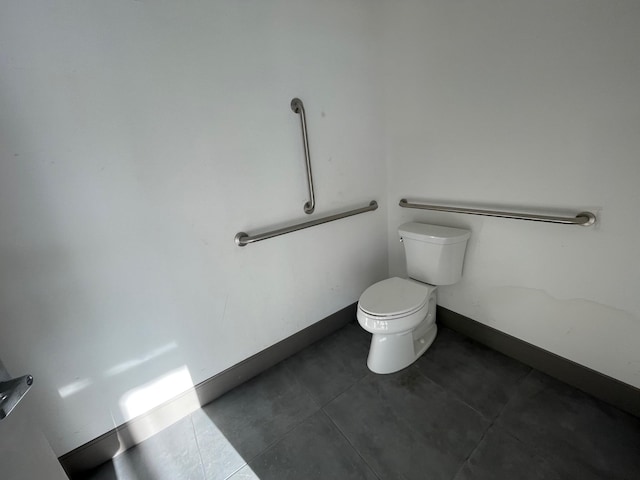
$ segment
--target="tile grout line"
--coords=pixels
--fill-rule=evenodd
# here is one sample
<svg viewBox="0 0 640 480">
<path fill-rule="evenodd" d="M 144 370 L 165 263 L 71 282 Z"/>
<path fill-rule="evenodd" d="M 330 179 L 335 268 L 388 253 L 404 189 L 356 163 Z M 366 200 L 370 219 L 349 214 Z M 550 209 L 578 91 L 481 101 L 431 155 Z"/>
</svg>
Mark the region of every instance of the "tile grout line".
<svg viewBox="0 0 640 480">
<path fill-rule="evenodd" d="M 292 374 L 296 381 L 302 388 L 311 398 L 318 407 L 319 410 L 321 410 L 327 405 L 332 402 L 341 395 L 353 387 L 357 383 L 367 376 L 369 373 L 368 369 L 359 377 L 351 383 L 348 387 L 334 395 L 334 396 L 325 402 L 324 403 L 316 399 L 314 394 L 301 382 L 293 368 L 289 366 L 286 362 L 287 362 L 296 355 L 290 357 L 282 362 L 287 370 Z M 321 340 L 316 343 L 319 343 L 323 340 Z M 345 326 L 343 329 L 347 327 Z"/>
<path fill-rule="evenodd" d="M 533 367 L 529 367 L 529 371 L 524 375 L 520 377 L 514 386 L 512 394 L 510 395 L 508 399 L 498 413 L 493 419 L 492 424 L 501 416 L 503 412 L 506 408 L 513 400 L 517 395 L 519 388 L 528 377 L 531 376 L 534 371 Z"/>
<path fill-rule="evenodd" d="M 483 433 L 478 442 L 475 446 L 469 453 L 455 473 L 451 478 L 451 480 L 455 480 L 458 476 L 471 457 L 476 451 L 479 447 L 482 442 L 493 425 L 493 421 L 486 429 Z"/>
<path fill-rule="evenodd" d="M 198 454 L 200 461 L 200 465 L 204 480 L 207 480 L 207 474 L 204 465 L 204 463 L 200 446 L 200 444 L 196 430 L 193 420 L 193 415 L 191 412 L 189 415 L 189 419 L 192 429 L 198 452 Z"/>
<path fill-rule="evenodd" d="M 544 458 L 544 452 L 535 444 L 531 444 L 520 438 L 513 432 L 509 428 L 505 426 L 506 427 L 500 427 L 504 432 L 506 434 L 528 448 L 531 448 L 534 454 L 535 455 Z M 518 384 L 517 389 L 529 377 L 538 370 L 532 367 L 531 367 L 529 372 L 521 378 Z M 514 394 L 500 411 L 495 420 L 497 421 L 507 406 L 513 399 L 516 395 L 515 391 Z M 551 468 L 558 473 L 554 466 L 550 464 L 550 468 Z"/>
<path fill-rule="evenodd" d="M 524 375 L 518 379 L 512 393 L 496 415 L 492 418 L 488 418 L 479 412 L 483 417 L 489 419 L 490 423 L 487 427 L 476 445 L 467 456 L 451 480 L 455 480 L 469 460 L 477 450 L 489 431 L 495 424 L 517 393 L 517 390 L 524 380 L 532 374 L 533 370 L 530 366 L 529 371 Z M 469 404 L 470 409 L 472 408 Z"/>
<path fill-rule="evenodd" d="M 347 388 L 333 396 L 331 399 L 327 401 L 322 405 L 320 407 L 321 410 L 324 410 L 324 407 L 335 400 L 349 390 L 355 386 L 356 384 L 369 375 L 369 372 L 365 372 L 363 375 L 358 378 L 350 385 Z"/>
<path fill-rule="evenodd" d="M 447 388 L 443 385 L 428 376 L 414 363 L 409 368 L 415 367 L 418 373 L 425 379 L 435 385 L 441 389 L 446 393 L 453 396 L 456 400 L 472 410 L 483 418 L 491 421 L 491 419 L 481 412 L 476 408 L 468 403 L 467 403 L 466 399 L 460 396 L 455 392 Z"/>
<path fill-rule="evenodd" d="M 245 460 L 246 463 L 241 467 L 235 471 L 229 476 L 224 480 L 228 480 L 239 471 L 246 466 L 251 468 L 249 464 L 255 460 L 262 455 L 265 454 L 272 449 L 287 436 L 294 430 L 311 417 L 321 411 L 323 410 L 321 408 L 316 411 L 310 414 L 302 419 L 286 431 L 278 438 L 274 440 L 270 443 L 262 450 L 247 460 Z"/>
<path fill-rule="evenodd" d="M 531 366 L 529 372 L 521 377 L 518 382 L 514 389 L 513 393 L 502 408 L 500 410 L 492 422 L 492 425 L 499 419 L 504 411 L 517 395 L 518 390 L 525 380 L 531 376 L 535 370 Z M 517 438 L 513 434 L 512 437 Z M 521 441 L 520 439 L 517 440 Z"/>
<path fill-rule="evenodd" d="M 283 367 L 291 374 L 295 381 L 309 397 L 314 406 L 318 407 L 318 408 L 292 425 L 276 439 L 275 439 L 259 452 L 254 455 L 249 459 L 245 459 L 245 464 L 225 479 L 227 480 L 230 478 L 243 468 L 249 465 L 253 461 L 273 448 L 295 429 L 310 418 L 312 416 L 322 410 L 322 407 L 318 405 L 318 403 L 299 380 L 295 374 L 289 366 L 285 364 L 286 359 L 270 368 L 276 367 L 275 366 L 283 363 Z"/>
<path fill-rule="evenodd" d="M 245 467 L 248 466 L 248 463 L 246 463 L 244 464 L 230 474 L 223 479 L 225 480 L 229 480 L 236 474 Z"/>
<path fill-rule="evenodd" d="M 495 428 L 500 428 L 504 433 L 517 442 L 526 447 L 532 449 L 532 453 L 530 455 L 535 459 L 536 457 L 545 460 L 544 454 L 538 449 L 536 445 L 531 445 L 519 438 L 507 428 L 500 427 L 498 424 Z M 519 388 L 537 369 L 531 367 L 528 373 L 520 378 L 514 390 L 514 392 L 505 404 L 493 421 L 491 426 L 493 426 L 501 416 L 504 411 L 517 395 L 517 391 Z M 547 461 L 547 466 L 556 473 L 557 473 L 560 479 L 562 476 L 562 472 L 558 471 L 554 465 L 548 462 Z"/>
<path fill-rule="evenodd" d="M 315 399 L 313 393 L 301 382 L 293 368 L 288 365 L 288 360 L 294 357 L 290 357 L 282 362 L 285 369 L 289 372 L 296 382 L 301 388 L 309 397 L 315 406 L 316 405 L 318 408 L 317 412 L 322 409 L 322 405 Z"/>
<path fill-rule="evenodd" d="M 345 440 L 348 444 L 362 461 L 369 469 L 378 480 L 382 478 L 378 473 L 378 472 L 373 466 L 369 464 L 356 447 L 352 443 L 349 439 L 336 423 L 326 410 L 322 406 L 321 411 L 325 416 L 331 423 L 335 427 L 338 432 Z"/>
<path fill-rule="evenodd" d="M 249 458 L 242 457 L 245 463 L 225 478 L 225 480 L 228 480 L 246 466 L 263 454 L 270 450 L 296 428 L 313 415 L 322 409 L 321 408 L 313 397 L 299 380 L 291 368 L 285 362 L 289 359 L 284 359 L 253 378 L 257 378 L 277 366 L 280 365 L 292 376 L 295 382 L 307 395 L 316 409 L 308 415 L 302 418 L 270 443 L 257 453 Z M 235 387 L 239 387 L 247 383 L 250 379 Z"/>
<path fill-rule="evenodd" d="M 338 395 L 330 402 L 329 402 L 324 406 L 320 408 L 323 413 L 335 427 L 339 433 L 345 440 L 351 448 L 355 451 L 358 456 L 370 470 L 378 480 L 380 480 L 382 477 L 378 472 L 373 466 L 369 464 L 359 451 L 352 443 L 347 436 L 338 425 L 331 416 L 324 408 L 330 404 L 336 399 L 355 387 L 359 383 L 364 379 L 374 374 L 370 373 L 372 372 L 367 371 L 362 377 L 351 385 Z"/>
<path fill-rule="evenodd" d="M 545 457 L 544 452 L 540 451 L 535 445 L 531 445 L 515 436 L 513 433 L 505 428 L 497 427 L 503 431 L 503 433 L 512 439 L 526 448 L 531 450 L 526 453 L 536 461 L 541 460 L 545 462 L 546 466 L 558 475 L 558 479 L 563 477 L 562 471 L 558 470 L 555 465 L 551 462 L 547 461 Z"/>
<path fill-rule="evenodd" d="M 510 402 L 512 398 L 509 398 L 502 407 L 498 413 L 494 418 L 490 419 L 490 423 L 484 431 L 478 442 L 475 447 L 471 450 L 458 469 L 452 478 L 454 480 L 460 473 L 469 460 L 478 449 L 480 445 L 483 441 L 488 433 L 494 425 L 496 421 Z M 529 375 L 529 371 L 523 378 Z M 483 418 L 487 418 L 482 413 Z"/>
</svg>

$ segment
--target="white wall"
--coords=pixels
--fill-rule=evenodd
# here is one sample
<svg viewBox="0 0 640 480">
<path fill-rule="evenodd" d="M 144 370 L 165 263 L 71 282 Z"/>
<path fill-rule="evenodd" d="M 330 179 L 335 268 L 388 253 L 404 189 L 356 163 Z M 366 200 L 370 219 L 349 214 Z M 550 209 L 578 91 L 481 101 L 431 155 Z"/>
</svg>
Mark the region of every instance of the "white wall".
<svg viewBox="0 0 640 480">
<path fill-rule="evenodd" d="M 67 478 L 62 468 L 45 437 L 33 420 L 34 413 L 28 400 L 30 395 L 22 398 L 9 415 L 0 421 L 0 471 L 4 480 L 27 480 L 40 479 L 61 480 Z M 4 367 L 2 360 L 0 358 L 0 383 L 14 378 Z"/>
<path fill-rule="evenodd" d="M 82 0 L 0 1 L 0 352 L 10 372 L 34 374 L 35 384 L 30 394 L 44 431 L 59 456 L 140 413 L 357 300 L 364 288 L 387 275 L 386 210 L 381 108 L 374 69 L 379 65 L 372 10 L 365 0 L 337 1 L 87 2 Z M 299 119 L 288 107 L 293 96 L 301 97 L 306 105 L 319 214 L 362 206 L 377 198 L 382 207 L 376 211 L 238 249 L 233 235 L 308 217 L 303 212 L 306 188 Z"/>
<path fill-rule="evenodd" d="M 26 411 L 19 407 L 0 423 L 0 461 L 3 478 L 7 480 L 28 480 L 39 479 L 62 480 L 67 478 L 58 460 L 54 454 L 46 438 Z"/>
<path fill-rule="evenodd" d="M 638 255 L 640 193 L 640 3 L 634 0 L 498 1 L 407 0 L 384 3 L 384 40 L 389 198 L 390 273 L 404 275 L 404 257 L 395 231 L 402 222 L 416 220 L 472 229 L 462 283 L 438 289 L 440 305 L 640 388 L 640 281 Z M 586 228 L 400 209 L 396 203 L 402 198 L 479 207 L 488 206 L 550 212 L 558 208 L 574 214 L 587 208 L 598 213 L 598 225 Z"/>
</svg>

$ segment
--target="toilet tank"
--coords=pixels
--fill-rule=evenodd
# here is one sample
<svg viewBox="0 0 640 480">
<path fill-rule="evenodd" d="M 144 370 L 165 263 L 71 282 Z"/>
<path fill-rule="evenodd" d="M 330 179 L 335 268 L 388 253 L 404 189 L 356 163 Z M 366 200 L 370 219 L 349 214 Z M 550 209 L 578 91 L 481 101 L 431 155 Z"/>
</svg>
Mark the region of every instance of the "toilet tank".
<svg viewBox="0 0 640 480">
<path fill-rule="evenodd" d="M 463 229 L 412 222 L 402 224 L 399 228 L 399 234 L 404 246 L 406 257 L 407 271 L 410 278 L 433 285 L 449 285 L 458 282 L 461 277 L 464 256 L 468 239 L 471 232 Z"/>
</svg>

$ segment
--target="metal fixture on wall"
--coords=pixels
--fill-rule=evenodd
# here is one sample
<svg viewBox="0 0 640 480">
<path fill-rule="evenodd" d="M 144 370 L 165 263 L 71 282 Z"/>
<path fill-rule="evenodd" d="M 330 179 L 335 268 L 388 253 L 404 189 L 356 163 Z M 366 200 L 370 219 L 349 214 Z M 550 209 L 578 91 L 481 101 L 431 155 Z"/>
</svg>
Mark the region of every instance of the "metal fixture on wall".
<svg viewBox="0 0 640 480">
<path fill-rule="evenodd" d="M 310 154 L 307 130 L 305 110 L 302 101 L 298 98 L 293 98 L 291 101 L 291 108 L 293 112 L 300 115 L 303 145 L 306 165 L 308 190 L 309 194 L 309 200 L 304 205 L 304 209 L 305 213 L 310 214 L 314 212 L 315 206 L 315 199 L 311 166 Z"/>
<path fill-rule="evenodd" d="M 377 203 L 374 199 L 368 206 L 332 215 L 278 229 L 255 235 L 250 235 L 244 232 L 237 233 L 235 237 L 235 242 L 238 246 L 242 247 L 248 244 L 253 243 L 289 233 L 337 220 L 351 216 L 375 210 L 379 207 Z"/>
<path fill-rule="evenodd" d="M 31 387 L 34 378 L 30 375 L 25 375 L 25 376 L 14 378 L 10 378 L 0 382 L 0 420 L 6 418 L 24 396 Z"/>
<path fill-rule="evenodd" d="M 596 221 L 596 216 L 591 212 L 580 212 L 574 217 L 567 217 L 533 214 L 511 212 L 455 207 L 415 203 L 410 203 L 405 199 L 401 199 L 399 203 L 400 207 L 446 212 L 497 217 L 524 220 L 552 223 L 586 226 L 593 225 Z"/>
<path fill-rule="evenodd" d="M 377 203 L 374 199 L 367 206 L 323 217 L 258 234 L 250 235 L 245 232 L 238 232 L 234 238 L 236 245 L 242 247 L 249 244 L 286 234 L 355 215 L 375 210 L 379 207 Z M 307 172 L 307 179 L 309 195 L 309 200 L 304 205 L 304 209 L 305 213 L 310 214 L 314 212 L 315 208 L 315 199 L 308 138 L 305 111 L 302 101 L 298 98 L 293 98 L 290 105 L 293 112 L 300 115 L 303 145 Z"/>
</svg>

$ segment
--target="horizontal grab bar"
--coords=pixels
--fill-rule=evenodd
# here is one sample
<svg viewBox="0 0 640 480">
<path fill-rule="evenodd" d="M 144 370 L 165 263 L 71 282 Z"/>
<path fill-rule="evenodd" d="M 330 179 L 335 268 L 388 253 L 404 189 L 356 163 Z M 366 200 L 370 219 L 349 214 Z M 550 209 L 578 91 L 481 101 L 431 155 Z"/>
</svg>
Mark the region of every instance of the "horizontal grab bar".
<svg viewBox="0 0 640 480">
<path fill-rule="evenodd" d="M 457 213 L 497 217 L 524 220 L 563 224 L 570 224 L 584 226 L 588 226 L 593 225 L 596 221 L 596 216 L 591 212 L 580 212 L 574 217 L 566 217 L 532 214 L 510 212 L 454 207 L 414 203 L 410 203 L 405 199 L 401 199 L 399 203 L 400 207 L 420 209 L 436 211 Z"/>
<path fill-rule="evenodd" d="M 246 245 L 278 236 L 326 223 L 348 217 L 375 210 L 379 207 L 375 200 L 370 202 L 368 206 L 316 219 L 267 232 L 255 235 L 250 235 L 244 232 L 237 233 L 235 237 L 235 242 L 238 246 L 242 247 Z"/>
</svg>

